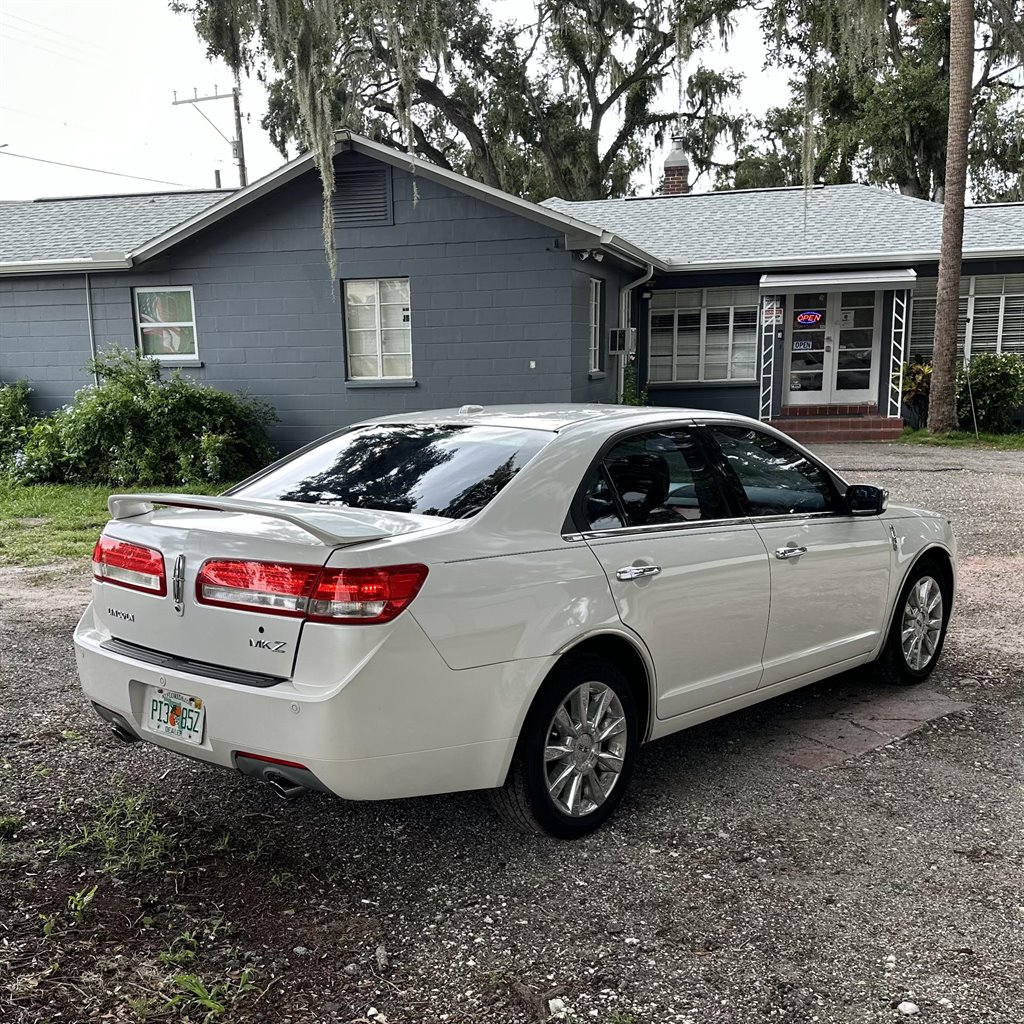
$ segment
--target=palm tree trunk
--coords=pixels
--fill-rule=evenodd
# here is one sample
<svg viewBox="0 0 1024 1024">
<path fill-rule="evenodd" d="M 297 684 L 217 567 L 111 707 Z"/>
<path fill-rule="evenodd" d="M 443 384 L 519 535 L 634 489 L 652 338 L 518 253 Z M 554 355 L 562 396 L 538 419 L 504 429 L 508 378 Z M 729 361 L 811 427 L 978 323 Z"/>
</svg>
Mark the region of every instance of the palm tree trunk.
<svg viewBox="0 0 1024 1024">
<path fill-rule="evenodd" d="M 948 126 L 942 228 L 933 355 L 933 367 L 927 428 L 932 433 L 948 432 L 956 428 L 956 349 L 966 183 L 968 134 L 970 123 L 974 46 L 973 0 L 950 0 L 950 57 Z"/>
</svg>

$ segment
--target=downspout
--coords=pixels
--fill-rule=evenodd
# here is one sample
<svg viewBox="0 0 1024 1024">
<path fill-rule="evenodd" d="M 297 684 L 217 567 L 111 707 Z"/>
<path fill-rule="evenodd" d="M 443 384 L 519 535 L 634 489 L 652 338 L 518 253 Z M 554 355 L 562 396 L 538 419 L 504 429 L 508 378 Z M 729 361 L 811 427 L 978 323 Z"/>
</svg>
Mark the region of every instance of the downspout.
<svg viewBox="0 0 1024 1024">
<path fill-rule="evenodd" d="M 629 342 L 631 303 L 631 294 L 634 289 L 648 282 L 654 275 L 654 263 L 648 263 L 644 274 L 622 287 L 619 294 L 619 326 L 625 330 L 627 347 Z M 635 355 L 635 350 L 618 357 L 617 380 L 617 395 L 622 395 L 624 388 L 624 371 L 629 355 Z"/>
<path fill-rule="evenodd" d="M 91 296 L 91 284 L 90 275 L 87 271 L 84 275 L 88 330 L 94 381 L 95 385 L 99 387 L 99 376 L 95 368 L 95 363 L 98 356 L 95 337 Z"/>
</svg>

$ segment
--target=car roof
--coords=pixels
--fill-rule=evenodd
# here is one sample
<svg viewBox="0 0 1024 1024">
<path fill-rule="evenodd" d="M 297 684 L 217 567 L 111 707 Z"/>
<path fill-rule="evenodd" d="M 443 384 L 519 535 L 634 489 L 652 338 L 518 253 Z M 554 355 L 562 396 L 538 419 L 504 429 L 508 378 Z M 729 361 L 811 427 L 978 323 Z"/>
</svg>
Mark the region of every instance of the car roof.
<svg viewBox="0 0 1024 1024">
<path fill-rule="evenodd" d="M 391 415 L 374 419 L 370 422 L 413 423 L 452 422 L 493 426 L 504 426 L 560 432 L 572 427 L 584 425 L 613 425 L 617 428 L 627 427 L 631 424 L 657 423 L 669 419 L 676 420 L 703 419 L 724 417 L 742 422 L 747 421 L 746 417 L 693 408 L 607 405 L 593 403 L 565 404 L 546 404 L 496 405 L 467 405 L 461 407 Z"/>
</svg>

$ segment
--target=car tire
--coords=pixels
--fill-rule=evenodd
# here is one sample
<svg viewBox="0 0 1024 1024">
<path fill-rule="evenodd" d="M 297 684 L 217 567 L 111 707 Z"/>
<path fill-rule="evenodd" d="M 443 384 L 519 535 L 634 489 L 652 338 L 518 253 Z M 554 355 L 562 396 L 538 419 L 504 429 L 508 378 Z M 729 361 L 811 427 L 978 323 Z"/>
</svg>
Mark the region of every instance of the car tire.
<svg viewBox="0 0 1024 1024">
<path fill-rule="evenodd" d="M 875 666 L 877 674 L 882 681 L 894 685 L 906 686 L 919 684 L 931 674 L 941 653 L 946 634 L 952 594 L 947 575 L 935 561 L 928 559 L 920 562 L 912 570 L 899 595 L 886 644 Z"/>
<path fill-rule="evenodd" d="M 635 764 L 639 733 L 635 703 L 627 680 L 615 666 L 597 657 L 587 656 L 572 660 L 554 671 L 544 684 L 529 711 L 505 785 L 491 792 L 491 802 L 500 816 L 519 831 L 540 833 L 567 840 L 580 838 L 599 828 L 611 815 L 621 799 Z"/>
</svg>

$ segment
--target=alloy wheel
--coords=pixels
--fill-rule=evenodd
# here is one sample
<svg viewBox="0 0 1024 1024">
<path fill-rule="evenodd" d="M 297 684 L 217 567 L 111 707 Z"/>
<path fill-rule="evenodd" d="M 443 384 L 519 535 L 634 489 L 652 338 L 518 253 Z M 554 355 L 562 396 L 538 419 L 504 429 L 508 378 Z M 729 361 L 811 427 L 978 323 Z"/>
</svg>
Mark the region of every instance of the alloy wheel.
<svg viewBox="0 0 1024 1024">
<path fill-rule="evenodd" d="M 559 811 L 572 817 L 581 817 L 591 813 L 604 803 L 620 778 L 624 767 L 628 733 L 626 719 L 620 699 L 612 688 L 603 683 L 594 681 L 581 684 L 571 691 L 559 705 L 549 725 L 544 752 L 544 776 L 549 796 Z"/>
<path fill-rule="evenodd" d="M 934 657 L 942 635 L 943 619 L 943 601 L 941 588 L 936 580 L 929 576 L 923 576 L 914 583 L 907 597 L 903 613 L 901 636 L 901 644 L 904 658 L 909 668 L 919 672 L 926 667 Z"/>
</svg>

